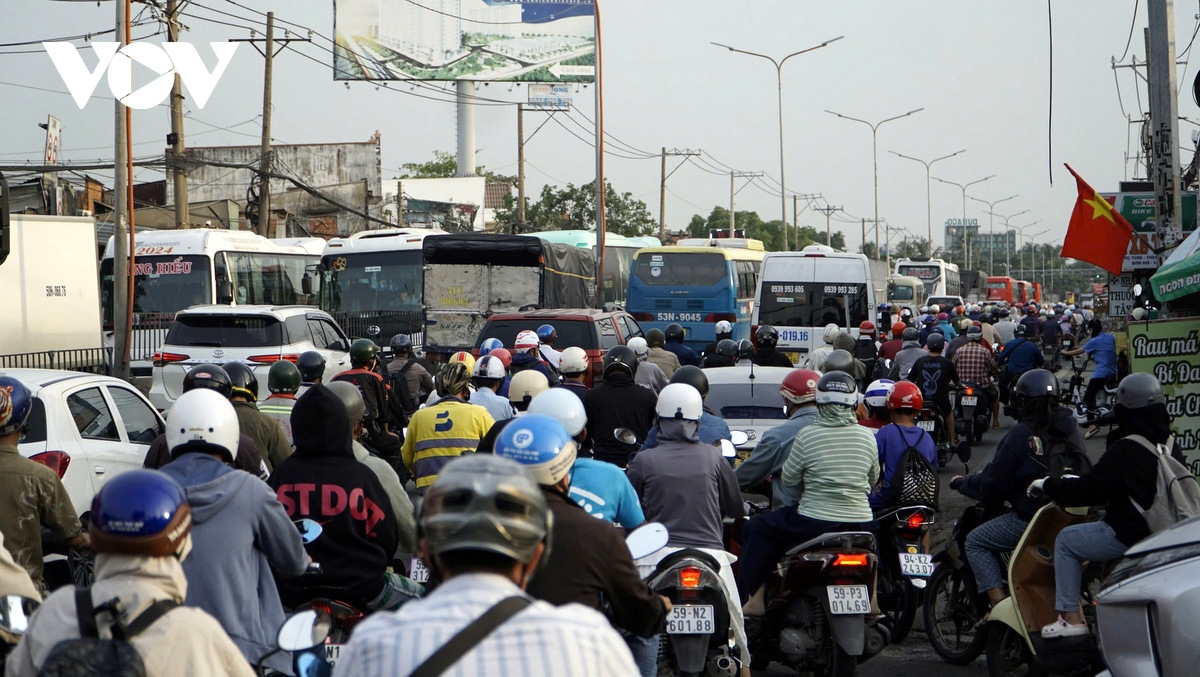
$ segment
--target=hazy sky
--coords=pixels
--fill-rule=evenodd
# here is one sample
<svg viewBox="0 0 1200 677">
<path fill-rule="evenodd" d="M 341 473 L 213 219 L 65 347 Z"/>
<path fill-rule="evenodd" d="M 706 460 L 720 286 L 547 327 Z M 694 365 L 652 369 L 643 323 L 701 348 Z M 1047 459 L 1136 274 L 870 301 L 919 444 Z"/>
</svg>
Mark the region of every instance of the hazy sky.
<svg viewBox="0 0 1200 677">
<path fill-rule="evenodd" d="M 1113 72 L 1110 62 L 1123 56 L 1132 21 L 1137 24 L 1125 63 L 1144 59 L 1145 2 L 1135 18 L 1133 0 L 1054 0 L 1053 149 L 1047 143 L 1049 76 L 1047 2 L 1028 0 L 822 1 L 780 0 L 602 0 L 606 130 L 623 142 L 606 161 L 606 175 L 618 190 L 633 192 L 658 216 L 660 147 L 704 149 L 707 161 L 771 175 L 737 194 L 738 209 L 753 209 L 766 219 L 779 218 L 779 161 L 775 71 L 769 62 L 711 46 L 714 41 L 779 57 L 843 34 L 844 40 L 787 62 L 783 75 L 788 190 L 823 195 L 822 203 L 845 207 L 838 224 L 852 247 L 860 242 L 858 218 L 873 215 L 871 129 L 824 113 L 825 109 L 875 121 L 924 106 L 924 111 L 879 128 L 879 214 L 893 224 L 923 235 L 926 228 L 925 169 L 888 153 L 890 149 L 927 160 L 965 148 L 968 152 L 935 165 L 933 175 L 961 183 L 996 174 L 968 192 L 985 200 L 1020 195 L 996 207 L 998 214 L 1031 211 L 1012 220 L 1014 227 L 1041 219 L 1027 234 L 1049 229 L 1038 241 L 1062 241 L 1076 189 L 1061 163 L 1068 162 L 1098 190 L 1113 190 L 1137 169 L 1123 158 L 1138 136 L 1124 116 L 1139 118 L 1147 104 L 1145 86 L 1128 68 Z M 275 61 L 273 136 L 282 143 L 362 142 L 381 130 L 385 188 L 402 163 L 430 159 L 434 150 L 454 151 L 456 122 L 451 85 L 378 89 L 373 84 L 333 82 L 328 40 L 317 37 L 280 54 Z M 77 161 L 112 158 L 113 109 L 103 80 L 86 109 L 78 109 L 40 45 L 0 47 L 0 163 L 40 161 L 45 133 L 35 125 L 52 113 L 63 121 L 62 158 Z M 189 146 L 258 143 L 263 59 L 244 44 L 203 110 L 193 110 L 185 127 Z M 595 117 L 592 89 L 580 89 L 570 120 L 558 114 L 526 145 L 529 193 L 536 196 L 543 183 L 584 183 L 594 179 L 594 150 L 587 144 Z M 256 1 L 200 0 L 187 8 L 185 41 L 203 43 L 247 36 L 268 9 L 283 19 L 332 37 L 331 0 Z M 116 14 L 112 1 L 0 0 L 0 44 L 41 40 L 109 29 Z M 682 228 L 692 216 L 729 203 L 729 180 L 687 164 L 670 177 L 666 208 L 668 228 Z M 492 170 L 516 174 L 515 106 L 488 105 L 477 111 L 478 162 Z M 134 112 L 135 156 L 160 154 L 169 125 L 167 108 Z M 932 193 L 935 242 L 941 244 L 941 221 L 962 215 L 961 191 L 933 181 Z M 1199 63 L 1179 66 L 1180 115 L 1200 121 L 1190 90 Z M 1196 4 L 1175 3 L 1178 53 L 1194 36 Z M 495 84 L 478 89 L 481 97 L 514 103 L 525 98 L 524 89 Z M 967 213 L 987 227 L 986 206 L 968 200 Z M 825 217 L 810 210 L 800 215 L 800 223 L 824 229 Z M 1180 138 L 1188 148 L 1195 125 L 1180 122 Z M 137 180 L 162 179 L 154 170 L 142 169 Z M 527 135 L 545 116 L 528 114 Z M 200 52 L 210 66 L 215 61 L 205 43 Z M 154 31 L 149 24 L 134 31 L 136 37 Z"/>
</svg>

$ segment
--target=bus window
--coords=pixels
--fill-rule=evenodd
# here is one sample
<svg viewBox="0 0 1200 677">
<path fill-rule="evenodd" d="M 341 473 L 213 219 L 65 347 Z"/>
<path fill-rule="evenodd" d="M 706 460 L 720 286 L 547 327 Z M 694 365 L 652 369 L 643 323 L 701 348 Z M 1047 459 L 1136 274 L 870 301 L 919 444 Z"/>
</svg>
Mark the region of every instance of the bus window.
<svg viewBox="0 0 1200 677">
<path fill-rule="evenodd" d="M 677 287 L 712 286 L 720 284 L 729 275 L 725 257 L 720 254 L 668 253 L 648 253 L 638 257 L 635 263 L 634 274 L 644 284 L 654 286 L 673 286 Z"/>
<path fill-rule="evenodd" d="M 181 256 L 144 256 L 135 258 L 134 312 L 148 315 L 158 313 L 171 314 L 183 308 L 212 302 L 212 294 L 209 263 L 207 257 L 199 255 Z M 112 328 L 113 302 L 112 296 L 113 280 L 113 259 L 107 258 L 100 262 L 100 276 L 102 284 L 102 315 L 106 328 Z"/>
<path fill-rule="evenodd" d="M 863 321 L 870 319 L 866 284 L 826 284 L 818 283 L 800 284 L 778 283 L 765 283 L 759 306 L 759 323 L 787 327 L 820 327 L 831 323 L 843 327 L 856 327 Z"/>
</svg>

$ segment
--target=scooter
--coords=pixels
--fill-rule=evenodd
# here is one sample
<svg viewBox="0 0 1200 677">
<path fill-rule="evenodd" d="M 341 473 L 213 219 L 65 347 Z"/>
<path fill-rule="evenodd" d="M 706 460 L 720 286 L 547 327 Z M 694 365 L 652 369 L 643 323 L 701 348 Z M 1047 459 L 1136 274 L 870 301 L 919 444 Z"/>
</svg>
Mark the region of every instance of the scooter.
<svg viewBox="0 0 1200 677">
<path fill-rule="evenodd" d="M 917 426 L 929 433 L 937 447 L 938 467 L 945 467 L 954 454 L 954 450 L 951 446 L 946 428 L 945 418 L 934 408 L 932 401 L 926 401 L 922 409 L 915 418 Z"/>
<path fill-rule="evenodd" d="M 926 588 L 923 603 L 923 615 L 924 625 L 932 647 L 942 660 L 955 665 L 968 665 L 984 651 L 987 635 L 985 629 L 977 626 L 990 606 L 985 595 L 978 592 L 975 576 L 965 556 L 965 541 L 970 532 L 991 517 L 981 503 L 966 508 L 954 526 L 951 537 L 933 557 L 935 570 Z"/>
<path fill-rule="evenodd" d="M 41 601 L 13 594 L 0 597 L 0 672 L 4 669 L 7 656 L 16 646 L 20 639 L 27 631 L 30 618 L 40 605 Z"/>
<path fill-rule="evenodd" d="M 992 414 L 991 403 L 986 389 L 975 382 L 965 382 L 962 389 L 957 398 L 955 416 L 955 423 L 962 442 L 966 444 L 981 442 L 984 434 L 990 427 L 992 423 Z"/>
<path fill-rule="evenodd" d="M 328 590 L 320 590 L 318 596 L 296 607 L 293 611 L 298 612 L 310 611 L 315 612 L 323 618 L 328 618 L 330 625 L 324 645 L 323 661 L 331 666 L 336 663 L 354 628 L 367 614 L 345 601 L 336 598 L 336 591 Z M 307 518 L 295 521 L 304 543 L 312 543 L 322 534 L 322 527 L 315 521 Z M 309 566 L 305 574 L 315 574 L 321 571 L 320 564 L 313 562 Z"/>
<path fill-rule="evenodd" d="M 879 525 L 879 570 L 877 600 L 879 608 L 886 616 L 892 643 L 899 643 L 906 638 L 913 625 L 922 596 L 922 591 L 935 570 L 933 559 L 927 548 L 928 532 L 935 519 L 935 511 L 930 507 L 921 505 L 890 508 L 876 515 L 876 520 Z"/>
<path fill-rule="evenodd" d="M 660 650 L 660 662 L 674 674 L 689 676 L 733 677 L 740 668 L 731 639 L 732 635 L 731 614 L 722 582 L 719 576 L 721 565 L 713 556 L 701 550 L 684 548 L 662 557 L 649 577 L 649 585 L 654 592 L 668 598 L 674 606 L 668 616 Z"/>
</svg>

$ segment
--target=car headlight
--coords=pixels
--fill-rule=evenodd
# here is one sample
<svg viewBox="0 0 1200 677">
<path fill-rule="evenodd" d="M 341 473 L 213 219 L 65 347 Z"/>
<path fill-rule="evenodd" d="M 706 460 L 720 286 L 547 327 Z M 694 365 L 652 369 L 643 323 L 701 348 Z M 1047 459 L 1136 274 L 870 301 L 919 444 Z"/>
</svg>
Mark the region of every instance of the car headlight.
<svg viewBox="0 0 1200 677">
<path fill-rule="evenodd" d="M 1104 590 L 1110 588 L 1131 578 L 1165 566 L 1177 563 L 1184 560 L 1200 556 L 1200 542 L 1181 547 L 1161 550 L 1134 557 L 1124 559 L 1116 565 L 1103 583 Z"/>
</svg>

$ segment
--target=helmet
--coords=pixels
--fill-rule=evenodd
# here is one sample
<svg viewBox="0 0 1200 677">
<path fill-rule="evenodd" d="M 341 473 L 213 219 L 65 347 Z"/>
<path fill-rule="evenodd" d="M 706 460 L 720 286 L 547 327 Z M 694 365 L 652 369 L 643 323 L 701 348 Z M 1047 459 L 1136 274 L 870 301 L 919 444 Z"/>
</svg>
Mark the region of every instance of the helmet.
<svg viewBox="0 0 1200 677">
<path fill-rule="evenodd" d="M 460 550 L 491 552 L 526 564 L 532 561 L 538 545 L 548 540 L 551 532 L 552 517 L 542 492 L 515 461 L 489 454 L 465 454 L 441 468 L 436 480 L 428 489 L 420 510 L 419 524 L 431 554 L 436 555 Z"/>
<path fill-rule="evenodd" d="M 935 315 L 941 312 L 941 307 L 937 304 L 931 304 L 929 307 L 929 312 Z"/>
<path fill-rule="evenodd" d="M 728 338 L 732 336 L 733 328 L 732 324 L 726 320 L 721 320 L 716 323 L 715 328 L 715 333 L 719 340 L 721 338 Z"/>
<path fill-rule="evenodd" d="M 895 385 L 894 381 L 887 379 L 880 379 L 871 383 L 866 390 L 864 400 L 866 404 L 870 407 L 881 409 L 885 407 L 888 397 L 891 393 Z"/>
<path fill-rule="evenodd" d="M 589 362 L 586 352 L 583 348 L 573 346 L 565 349 L 560 355 L 560 362 L 559 367 L 562 374 L 567 375 L 573 375 L 587 373 Z"/>
<path fill-rule="evenodd" d="M 271 393 L 277 393 L 294 394 L 299 388 L 301 384 L 300 372 L 293 362 L 286 360 L 277 360 L 270 368 L 268 372 L 268 388 Z"/>
<path fill-rule="evenodd" d="M 815 393 L 821 374 L 813 370 L 807 369 L 796 369 L 790 372 L 784 378 L 781 384 L 780 393 L 786 401 L 797 405 L 815 401 Z"/>
<path fill-rule="evenodd" d="M 716 354 L 726 356 L 732 358 L 737 356 L 738 352 L 738 344 L 731 339 L 723 339 L 717 342 L 717 345 L 715 349 Z"/>
<path fill-rule="evenodd" d="M 1053 373 L 1045 369 L 1034 369 L 1024 372 L 1018 379 L 1015 390 L 1018 400 L 1025 400 L 1042 397 L 1059 398 L 1059 385 L 1058 380 Z"/>
<path fill-rule="evenodd" d="M 857 406 L 857 386 L 854 378 L 845 372 L 835 371 L 824 374 L 818 383 L 816 393 L 816 400 L 818 404 L 833 404 L 852 407 Z"/>
<path fill-rule="evenodd" d="M 1147 406 L 1158 404 L 1165 404 L 1166 400 L 1160 382 L 1153 375 L 1142 372 L 1136 372 L 1130 374 L 1121 380 L 1118 386 L 1117 397 L 1117 403 L 1128 409 L 1140 409 Z"/>
<path fill-rule="evenodd" d="M 459 362 L 449 362 L 441 366 L 436 376 L 435 386 L 437 394 L 442 397 L 455 396 L 468 388 L 471 373 L 466 364 Z"/>
<path fill-rule="evenodd" d="M 660 329 L 652 328 L 647 331 L 645 335 L 647 342 L 650 347 L 660 347 L 664 345 L 665 341 L 664 333 Z"/>
<path fill-rule="evenodd" d="M 894 322 L 891 327 L 891 334 L 893 337 L 897 337 L 901 336 L 904 331 L 909 327 L 903 322 Z"/>
<path fill-rule="evenodd" d="M 691 365 L 684 365 L 675 371 L 670 380 L 670 383 L 681 383 L 690 385 L 696 389 L 703 397 L 707 396 L 709 389 L 709 384 L 707 376 L 701 368 Z"/>
<path fill-rule="evenodd" d="M 166 423 L 166 437 L 167 447 L 172 456 L 194 451 L 219 454 L 230 464 L 237 458 L 240 430 L 237 415 L 227 398 L 212 390 L 201 388 L 181 394 L 168 413 Z"/>
<path fill-rule="evenodd" d="M 603 375 L 606 379 L 612 371 L 617 370 L 623 371 L 632 377 L 636 373 L 638 358 L 632 349 L 627 346 L 622 346 L 618 345 L 608 350 L 603 359 Z"/>
<path fill-rule="evenodd" d="M 542 342 L 552 341 L 557 338 L 557 333 L 554 327 L 549 324 L 543 324 L 536 329 L 536 334 Z"/>
<path fill-rule="evenodd" d="M 353 342 L 350 347 L 349 354 L 352 367 L 364 367 L 370 364 L 376 357 L 378 352 L 378 348 L 372 339 L 358 339 Z"/>
<path fill-rule="evenodd" d="M 409 355 L 412 351 L 412 345 L 411 340 L 408 335 L 402 334 L 397 334 L 390 340 L 390 347 L 394 355 Z"/>
<path fill-rule="evenodd" d="M 656 413 L 661 418 L 698 421 L 701 417 L 703 412 L 703 400 L 699 390 L 687 383 L 673 383 L 668 385 L 659 393 L 656 406 Z"/>
<path fill-rule="evenodd" d="M 685 332 L 683 327 L 677 323 L 670 323 L 665 329 L 664 334 L 666 341 L 677 342 L 682 342 L 685 336 Z"/>
<path fill-rule="evenodd" d="M 504 348 L 496 348 L 487 353 L 490 355 L 500 359 L 507 370 L 511 365 L 512 358 L 510 352 Z"/>
<path fill-rule="evenodd" d="M 870 321 L 864 321 L 860 323 L 859 328 L 860 335 L 874 336 L 876 329 L 875 324 Z"/>
<path fill-rule="evenodd" d="M 198 388 L 213 389 L 223 397 L 228 398 L 233 390 L 229 375 L 220 365 L 212 364 L 206 364 L 193 367 L 187 372 L 184 378 L 182 388 L 184 393 Z"/>
<path fill-rule="evenodd" d="M 887 397 L 886 405 L 889 410 L 907 409 L 920 410 L 923 406 L 923 397 L 919 387 L 911 381 L 901 381 L 896 383 Z"/>
<path fill-rule="evenodd" d="M 549 381 L 543 373 L 535 369 L 526 369 L 515 374 L 510 381 L 508 397 L 511 403 L 521 409 L 527 407 L 534 397 L 550 387 Z"/>
<path fill-rule="evenodd" d="M 545 415 L 553 418 L 563 425 L 567 432 L 573 437 L 578 436 L 585 429 L 587 421 L 587 415 L 581 400 L 574 392 L 566 388 L 550 388 L 534 397 L 527 409 L 527 416 L 537 414 Z"/>
<path fill-rule="evenodd" d="M 908 319 L 912 317 L 912 312 L 909 307 L 905 307 L 901 309 L 900 316 L 904 319 Z"/>
<path fill-rule="evenodd" d="M 649 354 L 649 347 L 646 341 L 643 337 L 631 337 L 628 341 L 626 345 L 633 350 L 636 356 L 641 360 L 645 360 Z"/>
<path fill-rule="evenodd" d="M 359 422 L 363 420 L 366 413 L 365 403 L 363 399 L 362 394 L 354 384 L 347 381 L 333 381 L 327 387 L 343 404 L 346 408 L 347 415 L 352 431 Z"/>
<path fill-rule="evenodd" d="M 828 374 L 832 372 L 842 372 L 847 374 L 851 373 L 854 367 L 854 358 L 848 351 L 841 349 L 835 349 L 827 357 L 823 367 L 823 373 Z"/>
<path fill-rule="evenodd" d="M 738 342 L 738 355 L 740 359 L 753 359 L 755 352 L 754 345 L 747 339 L 743 339 Z"/>
<path fill-rule="evenodd" d="M 12 377 L 0 376 L 0 435 L 7 436 L 22 430 L 26 423 L 33 407 L 33 398 L 30 390 L 21 382 Z"/>
<path fill-rule="evenodd" d="M 918 330 L 914 327 L 908 327 L 903 330 L 901 335 L 902 341 L 918 341 L 920 335 Z"/>
<path fill-rule="evenodd" d="M 162 557 L 176 555 L 182 552 L 192 525 L 191 509 L 182 488 L 166 474 L 150 470 L 137 469 L 121 473 L 108 480 L 92 500 L 90 523 L 91 548 L 94 552 Z"/>
<path fill-rule="evenodd" d="M 232 388 L 230 397 L 240 395 L 248 397 L 252 400 L 257 400 L 258 394 L 258 383 L 257 378 L 251 369 L 245 364 L 241 362 L 229 362 L 222 366 L 229 377 Z"/>
<path fill-rule="evenodd" d="M 1014 337 L 1022 337 L 1026 336 L 1027 332 L 1027 325 L 1021 324 L 1017 324 L 1014 328 Z"/>
<path fill-rule="evenodd" d="M 946 344 L 945 337 L 942 333 L 931 332 L 926 339 L 926 348 L 931 352 L 940 352 L 944 349 Z"/>
<path fill-rule="evenodd" d="M 308 383 L 312 383 L 322 378 L 325 370 L 326 364 L 325 358 L 318 351 L 307 351 L 300 354 L 296 361 L 296 365 L 301 375 L 302 381 Z"/>
<path fill-rule="evenodd" d="M 514 346 L 513 350 L 517 352 L 524 352 L 538 347 L 540 341 L 537 334 L 533 331 L 526 330 L 519 332 L 514 342 Z"/>
<path fill-rule="evenodd" d="M 496 356 L 488 355 L 479 359 L 475 364 L 472 373 L 472 378 L 502 380 L 506 375 L 506 370 L 502 362 Z"/>
<path fill-rule="evenodd" d="M 778 342 L 778 332 L 772 325 L 762 325 L 755 331 L 755 345 L 761 348 L 774 348 Z"/>
<path fill-rule="evenodd" d="M 460 363 L 464 365 L 469 373 L 473 371 L 476 359 L 469 352 L 463 351 L 458 351 L 451 356 L 447 363 L 450 364 Z"/>
<path fill-rule="evenodd" d="M 947 313 L 943 312 L 944 313 L 939 313 L 937 316 L 937 320 L 940 321 L 947 321 L 949 320 L 949 316 Z"/>
<path fill-rule="evenodd" d="M 824 326 L 823 331 L 823 339 L 826 344 L 832 344 L 833 340 L 840 331 L 838 325 L 831 323 Z"/>
<path fill-rule="evenodd" d="M 931 326 L 937 324 L 937 319 L 931 315 L 927 315 L 922 318 L 922 323 L 927 326 Z"/>
<path fill-rule="evenodd" d="M 528 414 L 516 419 L 500 432 L 495 441 L 494 453 L 498 456 L 510 459 L 518 463 L 538 484 L 550 486 L 557 484 L 567 475 L 576 458 L 577 445 L 562 423 L 547 414 Z"/>
<path fill-rule="evenodd" d="M 966 335 L 968 339 L 973 342 L 981 342 L 983 337 L 981 326 L 972 326 L 967 331 Z"/>
<path fill-rule="evenodd" d="M 503 343 L 497 338 L 487 338 L 480 343 L 479 353 L 481 357 L 488 354 L 495 349 L 503 347 Z"/>
<path fill-rule="evenodd" d="M 980 322 L 990 324 L 994 322 L 994 318 L 991 312 L 986 312 L 980 315 Z"/>
</svg>

